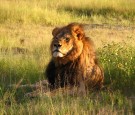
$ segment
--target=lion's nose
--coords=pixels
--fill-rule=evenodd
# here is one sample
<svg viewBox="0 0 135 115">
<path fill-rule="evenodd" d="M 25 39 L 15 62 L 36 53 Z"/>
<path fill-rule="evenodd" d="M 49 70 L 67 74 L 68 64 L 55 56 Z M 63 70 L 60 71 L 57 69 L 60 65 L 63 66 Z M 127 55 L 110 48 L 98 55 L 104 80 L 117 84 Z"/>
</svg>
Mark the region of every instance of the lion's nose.
<svg viewBox="0 0 135 115">
<path fill-rule="evenodd" d="M 60 43 L 55 43 L 54 46 L 58 48 L 62 46 Z"/>
</svg>

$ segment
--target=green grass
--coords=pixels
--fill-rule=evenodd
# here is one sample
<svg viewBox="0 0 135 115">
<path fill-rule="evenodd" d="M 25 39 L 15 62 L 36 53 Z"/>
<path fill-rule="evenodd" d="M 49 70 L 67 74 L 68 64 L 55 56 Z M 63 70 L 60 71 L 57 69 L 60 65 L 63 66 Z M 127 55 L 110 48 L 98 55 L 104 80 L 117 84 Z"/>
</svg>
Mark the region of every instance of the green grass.
<svg viewBox="0 0 135 115">
<path fill-rule="evenodd" d="M 101 54 L 99 56 L 104 66 L 105 72 L 105 76 L 107 76 L 106 81 L 107 84 L 111 84 L 113 89 L 121 89 L 121 91 L 125 91 L 126 94 L 127 92 L 132 94 L 134 92 L 130 92 L 135 90 L 135 83 L 132 81 L 135 80 L 134 73 L 135 75 L 135 66 L 134 68 L 135 60 L 134 54 L 135 52 L 135 48 L 133 47 L 126 46 L 126 43 L 121 44 L 119 43 L 111 43 L 106 45 L 101 49 L 99 53 Z"/>
<path fill-rule="evenodd" d="M 68 115 L 91 115 L 100 114 L 104 115 L 109 114 L 117 114 L 115 115 L 124 114 L 131 115 L 135 114 L 135 46 L 135 29 L 131 29 L 130 27 L 135 25 L 135 4 L 134 0 L 120 0 L 116 1 L 112 0 L 90 0 L 92 1 L 84 0 L 71 0 L 73 1 L 65 0 L 33 0 L 31 3 L 31 0 L 4 0 L 0 2 L 0 114 L 3 115 L 21 115 L 25 114 L 36 115 L 40 114 L 41 115 L 50 114 L 63 115 L 67 114 Z M 129 26 L 129 28 L 123 28 L 119 26 L 115 28 L 100 28 L 96 27 L 87 29 L 86 34 L 94 41 L 97 54 L 100 63 L 104 70 L 105 74 L 105 80 L 104 84 L 106 88 L 106 90 L 90 92 L 86 97 L 66 96 L 59 95 L 51 98 L 52 97 L 42 96 L 37 98 L 31 99 L 24 97 L 24 94 L 33 90 L 29 88 L 21 88 L 17 89 L 13 87 L 9 87 L 9 85 L 18 84 L 21 80 L 21 84 L 29 84 L 34 83 L 46 78 L 43 74 L 50 59 L 49 45 L 52 37 L 51 33 L 54 26 L 63 25 L 71 22 L 92 23 L 100 24 L 107 23 L 111 26 L 116 25 Z M 23 53 L 19 53 L 18 48 L 27 50 Z M 21 43 L 21 40 L 24 40 L 24 43 Z"/>
<path fill-rule="evenodd" d="M 11 0 L 13 1 L 3 0 L 5 1 L 1 1 L 0 8 L 0 23 L 8 23 L 31 24 L 52 25 L 59 25 L 66 24 L 70 22 L 75 22 L 96 23 L 108 23 L 112 25 L 116 24 L 125 25 L 134 25 L 135 23 L 135 9 L 134 4 L 135 6 L 135 1 L 133 0 L 118 0 L 117 2 L 112 0 L 93 0 L 89 1 L 79 0 L 71 0 L 73 1 L 65 0 L 49 0 L 43 1 L 45 0 L 36 1 L 38 0 L 33 0 L 32 2 L 29 0 Z"/>
<path fill-rule="evenodd" d="M 1 108 L 1 113 L 10 114 L 30 114 L 34 115 L 41 114 L 41 115 L 48 114 L 58 114 L 62 115 L 69 114 L 69 115 L 73 114 L 78 115 L 78 114 L 82 115 L 87 114 L 87 115 L 92 114 L 110 114 L 108 113 L 115 114 L 133 114 L 132 105 L 131 101 L 128 101 L 127 98 L 126 98 L 118 92 L 112 93 L 106 93 L 102 92 L 98 95 L 99 94 L 92 94 L 85 98 L 71 97 L 63 97 L 59 96 L 54 98 L 45 97 L 39 98 L 41 99 L 27 100 L 27 102 L 21 103 L 20 104 L 16 103 L 14 99 L 12 97 L 8 98 L 8 102 L 11 98 L 12 101 L 9 103 L 11 104 L 7 111 L 5 111 L 8 103 L 4 99 L 1 103 L 1 104 L 3 108 Z"/>
</svg>

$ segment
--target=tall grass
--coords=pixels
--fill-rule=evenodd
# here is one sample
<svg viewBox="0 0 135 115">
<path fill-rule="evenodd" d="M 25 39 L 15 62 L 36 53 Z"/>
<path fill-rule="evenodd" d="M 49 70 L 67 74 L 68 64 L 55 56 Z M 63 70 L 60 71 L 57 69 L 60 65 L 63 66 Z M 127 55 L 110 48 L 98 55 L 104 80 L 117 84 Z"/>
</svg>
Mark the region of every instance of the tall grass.
<svg viewBox="0 0 135 115">
<path fill-rule="evenodd" d="M 32 23 L 36 24 L 55 25 L 59 25 L 66 24 L 70 22 L 75 22 L 75 21 L 79 22 L 92 23 L 103 23 L 129 25 L 134 25 L 135 23 L 135 6 L 134 8 L 135 3 L 134 0 L 121 0 L 115 1 L 111 0 L 93 0 L 89 1 L 85 0 L 74 0 L 70 1 L 66 0 L 50 0 L 52 1 L 46 0 L 47 1 L 42 0 L 38 1 L 39 0 L 33 0 L 32 2 L 29 0 L 28 1 L 24 0 L 18 1 L 20 0 L 11 0 L 13 1 L 3 0 L 5 1 L 1 1 L 0 8 L 0 23 L 15 23 L 28 24 Z"/>
<path fill-rule="evenodd" d="M 26 102 L 19 104 L 18 104 L 11 99 L 12 100 L 11 105 L 8 109 L 7 111 L 6 108 L 7 106 L 4 99 L 0 104 L 2 106 L 0 110 L 1 112 L 1 114 L 21 114 L 19 115 L 28 114 L 36 115 L 38 114 L 42 115 L 46 114 L 51 115 L 58 115 L 56 114 L 65 115 L 65 114 L 72 115 L 72 114 L 79 115 L 88 115 L 93 114 L 91 115 L 100 114 L 133 114 L 132 109 L 132 105 L 130 101 L 129 101 L 118 92 L 113 94 L 109 93 L 103 93 L 103 92 L 97 96 L 97 94 L 93 94 L 89 96 L 91 97 L 82 98 L 72 97 L 63 97 L 59 96 L 54 98 L 44 97 L 43 97 L 39 99 L 31 100 L 27 100 L 27 104 Z M 105 100 L 107 101 L 104 101 Z"/>
<path fill-rule="evenodd" d="M 126 46 L 126 44 L 114 43 L 110 43 L 112 44 L 108 44 L 101 50 L 100 55 L 100 61 L 101 59 L 104 66 L 105 72 L 105 76 L 107 76 L 106 81 L 107 85 L 108 83 L 112 85 L 111 87 L 114 89 L 120 89 L 121 91 L 125 91 L 126 94 L 127 92 L 132 94 L 132 92 L 130 92 L 135 90 L 135 85 L 133 81 L 134 79 L 135 81 L 135 75 L 134 77 L 135 72 L 134 68 L 135 58 L 134 59 L 135 48 L 133 47 Z"/>
</svg>

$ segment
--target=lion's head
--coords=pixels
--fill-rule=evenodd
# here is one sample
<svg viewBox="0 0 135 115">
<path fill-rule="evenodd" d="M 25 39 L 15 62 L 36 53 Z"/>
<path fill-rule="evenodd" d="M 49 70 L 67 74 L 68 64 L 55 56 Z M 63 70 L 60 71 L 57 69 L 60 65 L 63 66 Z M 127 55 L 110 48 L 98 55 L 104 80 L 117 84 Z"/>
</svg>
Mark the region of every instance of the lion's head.
<svg viewBox="0 0 135 115">
<path fill-rule="evenodd" d="M 72 60 L 76 59 L 81 53 L 83 49 L 83 39 L 85 35 L 83 30 L 82 26 L 76 23 L 71 23 L 73 24 L 70 24 L 64 27 L 58 28 L 54 28 L 52 32 L 53 38 L 51 45 L 51 49 L 52 57 L 56 59 L 62 60 L 62 59 L 66 60 L 64 59 Z"/>
</svg>

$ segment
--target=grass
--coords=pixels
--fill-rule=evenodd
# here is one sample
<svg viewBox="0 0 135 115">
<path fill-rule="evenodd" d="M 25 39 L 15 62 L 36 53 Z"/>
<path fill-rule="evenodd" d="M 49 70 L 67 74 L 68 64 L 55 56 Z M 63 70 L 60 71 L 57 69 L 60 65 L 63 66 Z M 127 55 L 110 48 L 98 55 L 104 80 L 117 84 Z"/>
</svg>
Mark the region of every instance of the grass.
<svg viewBox="0 0 135 115">
<path fill-rule="evenodd" d="M 47 114 L 70 114 L 107 114 L 111 113 L 112 114 L 132 114 L 132 107 L 131 102 L 127 100 L 127 99 L 117 92 L 118 93 L 112 94 L 102 93 L 98 96 L 94 94 L 90 95 L 90 97 L 83 98 L 71 97 L 61 97 L 49 98 L 45 97 L 40 99 L 31 100 L 21 104 L 17 104 L 16 102 L 11 102 L 11 107 L 9 107 L 8 111 L 5 112 L 8 114 Z M 0 110 L 5 110 L 6 108 L 6 106 L 2 106 L 4 107 Z M 0 103 L 4 105 L 6 104 L 4 103 Z M 107 101 L 104 101 L 105 100 Z M 4 114 L 4 111 L 3 112 Z"/>
<path fill-rule="evenodd" d="M 126 29 L 122 30 L 110 29 L 105 29 L 95 28 L 86 30 L 86 34 L 91 37 L 95 44 L 100 63 L 104 69 L 105 73 L 105 86 L 109 89 L 105 91 L 95 92 L 91 92 L 87 97 L 83 97 L 57 96 L 52 98 L 44 96 L 38 98 L 32 99 L 33 100 L 24 97 L 24 93 L 31 91 L 31 89 L 21 89 L 11 88 L 7 85 L 14 84 L 18 84 L 21 79 L 23 84 L 29 84 L 34 83 L 40 80 L 45 79 L 43 73 L 48 62 L 50 58 L 49 49 L 48 49 L 51 38 L 51 31 L 53 27 L 45 27 L 37 25 L 31 25 L 27 26 L 23 25 L 18 26 L 14 25 L 3 25 L 0 30 L 2 34 L 1 39 L 1 48 L 6 47 L 11 49 L 14 47 L 19 47 L 28 49 L 29 52 L 23 53 L 14 53 L 12 49 L 5 53 L 1 51 L 0 58 L 0 110 L 1 114 L 63 114 L 117 114 L 134 114 L 135 110 L 135 104 L 134 95 L 135 85 L 133 81 L 135 80 L 134 73 L 135 75 L 135 69 L 134 65 L 135 61 L 135 57 L 134 38 L 135 40 L 134 30 L 130 30 Z M 20 44 L 20 39 L 24 38 L 25 40 L 24 44 Z"/>
<path fill-rule="evenodd" d="M 65 0 L 56 0 L 48 1 L 50 0 L 43 1 L 45 0 L 36 1 L 38 0 L 33 0 L 32 2 L 29 0 L 20 0 L 22 1 L 16 0 L 9 1 L 7 0 L 3 0 L 5 1 L 1 1 L 0 8 L 0 23 L 13 23 L 28 24 L 33 23 L 31 24 L 51 25 L 59 25 L 66 24 L 72 21 L 73 22 L 80 21 L 78 22 L 91 23 L 100 23 L 98 24 L 104 23 L 108 23 L 112 25 L 117 25 L 115 24 L 124 25 L 134 25 L 135 23 L 135 9 L 134 4 L 135 6 L 135 1 L 133 0 L 119 0 L 116 2 L 112 0 L 99 0 L 101 1 L 95 0 L 88 1 L 80 0 L 75 0 L 71 1 Z"/>
<path fill-rule="evenodd" d="M 40 114 L 42 115 L 47 114 L 62 115 L 66 114 L 70 115 L 77 114 L 83 115 L 98 114 L 104 115 L 109 114 L 117 114 L 115 115 L 124 114 L 131 115 L 135 114 L 135 67 L 135 29 L 131 28 L 135 23 L 135 13 L 134 0 L 119 0 L 116 2 L 112 0 L 100 0 L 102 1 L 94 0 L 89 1 L 85 0 L 79 0 L 79 2 L 76 0 L 69 1 L 65 0 L 64 1 L 60 0 L 45 1 L 41 0 L 40 1 L 34 0 L 31 3 L 31 0 L 16 0 L 8 1 L 10 0 L 5 0 L 0 2 L 0 114 L 3 115 L 9 114 L 13 115 L 20 114 L 18 115 L 25 114 L 35 115 Z M 45 79 L 43 73 L 50 58 L 49 46 L 52 37 L 51 32 L 54 26 L 66 24 L 74 21 L 88 24 L 95 23 L 99 24 L 108 23 L 109 27 L 114 27 L 111 25 L 119 25 L 112 28 L 104 28 L 100 27 L 89 28 L 91 27 L 86 28 L 86 34 L 94 41 L 97 52 L 98 57 L 101 65 L 104 69 L 105 75 L 105 81 L 104 85 L 108 89 L 97 92 L 90 92 L 87 97 L 65 96 L 59 95 L 55 97 L 50 97 L 42 96 L 38 98 L 32 99 L 24 97 L 24 94 L 32 90 L 28 88 L 20 89 L 9 87 L 9 85 L 13 84 L 17 84 L 22 80 L 21 84 L 29 84 L 34 83 L 40 80 Z"/>
</svg>

